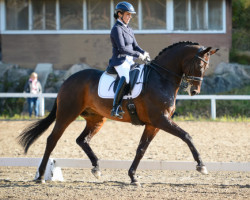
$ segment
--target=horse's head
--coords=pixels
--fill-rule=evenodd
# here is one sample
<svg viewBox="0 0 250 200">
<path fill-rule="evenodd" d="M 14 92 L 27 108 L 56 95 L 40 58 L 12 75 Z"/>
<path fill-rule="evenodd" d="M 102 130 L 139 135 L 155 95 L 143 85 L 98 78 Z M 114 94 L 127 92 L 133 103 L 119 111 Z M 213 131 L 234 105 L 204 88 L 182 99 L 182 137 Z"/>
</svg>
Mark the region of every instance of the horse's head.
<svg viewBox="0 0 250 200">
<path fill-rule="evenodd" d="M 170 75 L 175 78 L 175 82 L 186 81 L 188 86 L 187 85 L 186 91 L 192 96 L 200 93 L 201 84 L 203 80 L 204 73 L 208 69 L 210 56 L 216 53 L 219 50 L 217 49 L 212 50 L 212 47 L 206 47 L 201 46 L 197 43 L 195 43 L 188 41 L 176 43 L 162 50 L 154 60 L 152 60 L 150 66 L 154 69 L 160 74 L 166 73 Z"/>
<path fill-rule="evenodd" d="M 188 56 L 184 59 L 183 68 L 183 80 L 187 82 L 189 84 L 188 85 L 186 89 L 187 93 L 192 96 L 200 93 L 201 86 L 205 72 L 209 67 L 209 62 L 210 56 L 216 53 L 219 49 L 216 49 L 212 50 L 212 47 L 207 47 L 207 48 L 197 45 L 194 46 L 195 49 L 191 52 L 194 52 L 186 55 Z"/>
</svg>

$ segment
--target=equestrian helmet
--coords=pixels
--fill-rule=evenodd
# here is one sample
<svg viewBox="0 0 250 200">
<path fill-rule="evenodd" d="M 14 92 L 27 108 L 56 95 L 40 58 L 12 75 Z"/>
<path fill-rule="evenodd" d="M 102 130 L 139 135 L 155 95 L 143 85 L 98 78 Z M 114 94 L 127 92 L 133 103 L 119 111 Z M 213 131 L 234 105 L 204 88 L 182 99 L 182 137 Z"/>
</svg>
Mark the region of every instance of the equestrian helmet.
<svg viewBox="0 0 250 200">
<path fill-rule="evenodd" d="M 132 14 L 136 14 L 135 10 L 132 4 L 131 4 L 127 2 L 123 1 L 124 2 L 120 2 L 116 5 L 115 10 L 115 14 L 118 14 L 119 11 L 123 13 L 124 12 L 128 12 Z"/>
</svg>

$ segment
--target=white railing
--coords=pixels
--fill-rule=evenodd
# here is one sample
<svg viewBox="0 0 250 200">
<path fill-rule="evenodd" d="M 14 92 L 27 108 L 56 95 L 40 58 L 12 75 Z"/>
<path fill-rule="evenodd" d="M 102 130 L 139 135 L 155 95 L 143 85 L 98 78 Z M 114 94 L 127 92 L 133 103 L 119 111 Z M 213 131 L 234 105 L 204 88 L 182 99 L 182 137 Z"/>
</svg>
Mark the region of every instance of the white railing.
<svg viewBox="0 0 250 200">
<path fill-rule="evenodd" d="M 22 93 L 0 93 L 0 98 L 23 98 L 34 97 L 38 97 L 39 99 L 40 104 L 39 105 L 39 110 L 40 116 L 44 116 L 45 112 L 45 103 L 44 98 L 55 98 L 57 97 L 57 93 L 44 93 L 38 94 Z"/>
<path fill-rule="evenodd" d="M 211 117 L 212 119 L 216 119 L 216 100 L 250 100 L 250 95 L 198 95 L 194 96 L 182 95 L 178 95 L 177 98 L 177 100 L 210 100 L 211 102 Z M 44 116 L 44 112 L 45 108 L 44 98 L 55 98 L 57 97 L 57 93 L 45 93 L 34 95 L 36 94 L 22 93 L 0 93 L 0 98 L 21 98 L 34 97 L 38 97 L 40 101 L 40 115 L 43 116 Z"/>
<path fill-rule="evenodd" d="M 55 158 L 49 158 L 45 173 L 45 180 L 60 181 L 64 180 L 61 168 L 63 167 L 72 168 L 92 168 L 90 160 L 84 159 Z M 182 170 L 187 171 L 195 170 L 197 163 L 193 162 L 181 161 L 157 161 L 142 160 L 139 165 L 137 169 L 144 170 Z M 215 171 L 219 172 L 223 171 L 246 172 L 250 172 L 250 162 L 205 162 L 206 168 L 207 166 L 208 171 Z M 41 161 L 40 158 L 0 158 L 0 167 L 38 167 Z M 132 161 L 126 160 L 100 160 L 99 163 L 101 168 L 108 169 L 128 169 L 131 165 Z"/>
<path fill-rule="evenodd" d="M 178 94 L 177 99 L 184 100 L 211 100 L 211 117 L 212 119 L 216 119 L 216 100 L 250 100 L 250 95 L 199 95 L 193 96 L 183 95 L 179 95 Z"/>
</svg>

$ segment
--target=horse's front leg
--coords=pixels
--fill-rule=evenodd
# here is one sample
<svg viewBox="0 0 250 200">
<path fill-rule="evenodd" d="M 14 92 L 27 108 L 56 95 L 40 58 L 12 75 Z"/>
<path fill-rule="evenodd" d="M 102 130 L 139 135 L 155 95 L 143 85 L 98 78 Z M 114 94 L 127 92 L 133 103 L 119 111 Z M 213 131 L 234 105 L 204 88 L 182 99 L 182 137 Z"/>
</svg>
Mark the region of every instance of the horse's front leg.
<svg viewBox="0 0 250 200">
<path fill-rule="evenodd" d="M 198 164 L 196 170 L 203 174 L 208 174 L 208 172 L 202 160 L 198 151 L 194 145 L 192 138 L 187 132 L 182 129 L 175 123 L 169 118 L 163 115 L 160 119 L 156 120 L 153 124 L 160 129 L 161 129 L 169 133 L 178 137 L 184 141 L 188 146 L 194 158 L 194 159 L 197 163 Z"/>
<path fill-rule="evenodd" d="M 136 170 L 141 160 L 145 153 L 147 148 L 152 140 L 159 130 L 159 129 L 152 126 L 146 125 L 142 136 L 138 147 L 136 153 L 136 155 L 130 168 L 128 172 L 128 174 L 131 179 L 131 184 L 135 185 L 140 186 L 140 184 L 136 178 L 135 177 Z"/>
</svg>

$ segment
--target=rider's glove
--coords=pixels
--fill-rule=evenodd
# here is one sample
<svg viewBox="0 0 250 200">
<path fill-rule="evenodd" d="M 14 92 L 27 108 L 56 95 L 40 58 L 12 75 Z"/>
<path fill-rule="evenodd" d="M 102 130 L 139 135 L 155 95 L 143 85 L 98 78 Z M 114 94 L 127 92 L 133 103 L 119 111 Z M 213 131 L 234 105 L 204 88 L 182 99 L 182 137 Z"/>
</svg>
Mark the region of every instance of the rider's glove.
<svg viewBox="0 0 250 200">
<path fill-rule="evenodd" d="M 147 58 L 146 57 L 145 54 L 141 54 L 140 52 L 139 57 L 139 59 L 143 61 Z"/>
<path fill-rule="evenodd" d="M 148 52 L 146 52 L 143 54 L 140 53 L 139 55 L 139 59 L 145 62 L 146 61 L 150 60 L 150 58 Z"/>
<path fill-rule="evenodd" d="M 149 53 L 145 51 L 144 54 L 145 57 L 146 55 L 145 61 L 150 61 L 151 60 L 150 57 Z"/>
</svg>

